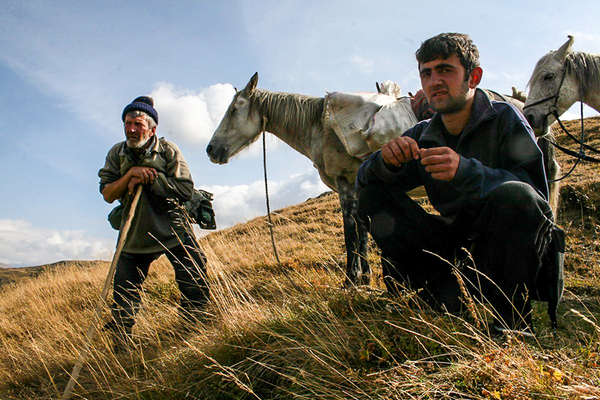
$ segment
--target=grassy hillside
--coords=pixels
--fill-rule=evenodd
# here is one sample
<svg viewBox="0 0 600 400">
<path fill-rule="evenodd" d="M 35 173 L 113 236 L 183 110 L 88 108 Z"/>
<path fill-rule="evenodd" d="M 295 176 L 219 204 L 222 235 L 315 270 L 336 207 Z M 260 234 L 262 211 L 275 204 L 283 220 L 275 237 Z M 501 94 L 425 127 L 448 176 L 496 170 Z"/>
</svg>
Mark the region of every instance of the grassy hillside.
<svg viewBox="0 0 600 400">
<path fill-rule="evenodd" d="M 75 263 L 71 261 L 60 261 L 55 263 L 44 265 L 19 268 L 0 267 L 0 286 L 5 284 L 12 283 L 22 280 L 24 278 L 36 277 L 46 271 L 71 266 Z M 102 261 L 76 261 L 77 264 L 82 267 L 94 268 L 103 263 Z"/>
<path fill-rule="evenodd" d="M 207 320 L 194 326 L 183 323 L 176 314 L 177 292 L 169 262 L 162 258 L 155 262 L 145 286 L 144 308 L 134 329 L 135 345 L 130 353 L 114 353 L 104 333 L 91 342 L 90 355 L 75 389 L 74 398 L 102 399 L 370 399 L 449 398 L 500 399 L 545 398 L 600 398 L 600 321 L 599 214 L 600 166 L 583 164 L 563 184 L 560 223 L 567 231 L 566 294 L 559 310 L 559 332 L 555 338 L 550 330 L 544 304 L 536 304 L 534 320 L 537 330 L 536 338 L 494 337 L 488 334 L 489 308 L 468 297 L 469 311 L 460 316 L 441 315 L 420 304 L 409 290 L 400 298 L 389 298 L 383 290 L 376 248 L 371 248 L 369 256 L 376 278 L 371 286 L 342 291 L 344 260 L 342 225 L 337 195 L 330 193 L 304 203 L 274 212 L 275 236 L 282 265 L 275 263 L 264 217 L 204 237 L 200 244 L 208 257 L 212 299 Z M 79 352 L 88 341 L 84 338 L 109 264 L 100 262 L 93 266 L 75 263 L 47 269 L 36 275 L 0 287 L 0 399 L 43 399 L 60 397 Z M 594 143 L 600 148 L 600 118 L 585 121 Z M 561 165 L 565 171 L 572 162 L 561 156 Z"/>
</svg>

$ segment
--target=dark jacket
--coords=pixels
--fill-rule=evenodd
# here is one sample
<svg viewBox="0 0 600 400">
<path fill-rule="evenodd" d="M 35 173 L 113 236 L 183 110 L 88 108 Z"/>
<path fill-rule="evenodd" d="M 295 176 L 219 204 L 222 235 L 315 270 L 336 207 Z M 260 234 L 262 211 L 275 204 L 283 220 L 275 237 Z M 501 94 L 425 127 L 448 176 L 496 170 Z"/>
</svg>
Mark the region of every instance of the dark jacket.
<svg viewBox="0 0 600 400">
<path fill-rule="evenodd" d="M 193 181 L 188 166 L 179 149 L 175 144 L 163 138 L 158 139 L 154 135 L 151 147 L 138 156 L 122 141 L 111 148 L 107 155 L 104 167 L 100 169 L 98 174 L 100 178 L 100 192 L 104 190 L 105 185 L 116 181 L 128 171 L 132 166 L 142 166 L 156 168 L 158 176 L 151 185 L 145 185 L 126 241 L 122 251 L 130 253 L 156 253 L 178 245 L 183 238 L 185 227 L 181 225 L 179 213 L 166 199 L 174 199 L 182 203 L 190 199 L 193 191 Z M 133 196 L 126 194 L 122 202 L 124 206 L 123 215 L 127 215 Z"/>
<path fill-rule="evenodd" d="M 520 181 L 530 184 L 544 199 L 548 200 L 548 189 L 545 174 L 542 153 L 538 147 L 532 130 L 520 112 L 513 106 L 505 102 L 491 101 L 483 91 L 477 88 L 470 118 L 460 137 L 455 150 L 461 157 L 457 172 L 453 180 L 449 182 L 433 179 L 416 159 L 397 168 L 384 163 L 380 151 L 373 154 L 362 164 L 358 172 L 356 184 L 358 190 L 371 183 L 384 183 L 390 192 L 398 191 L 406 192 L 419 186 L 424 185 L 431 203 L 443 216 L 454 217 L 461 209 L 477 202 L 502 183 L 510 181 Z M 436 113 L 431 120 L 421 122 L 402 134 L 416 140 L 420 148 L 427 148 L 447 146 L 444 135 L 445 129 L 440 114 Z"/>
</svg>

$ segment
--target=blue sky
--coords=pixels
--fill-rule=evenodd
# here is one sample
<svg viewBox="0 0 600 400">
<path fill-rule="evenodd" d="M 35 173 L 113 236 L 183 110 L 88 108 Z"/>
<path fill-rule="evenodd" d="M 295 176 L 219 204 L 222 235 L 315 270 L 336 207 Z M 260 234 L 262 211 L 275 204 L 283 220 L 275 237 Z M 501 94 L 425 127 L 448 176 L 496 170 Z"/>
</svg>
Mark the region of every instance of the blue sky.
<svg viewBox="0 0 600 400">
<path fill-rule="evenodd" d="M 260 146 L 256 144 L 225 166 L 211 165 L 204 150 L 236 87 L 242 88 L 254 72 L 260 72 L 260 88 L 322 96 L 328 91 L 374 91 L 376 81 L 395 80 L 405 92 L 419 90 L 414 53 L 422 41 L 440 32 L 455 31 L 469 33 L 479 48 L 485 75 L 481 86 L 509 94 L 512 85 L 524 90 L 536 61 L 549 50 L 558 48 L 570 33 L 575 36 L 574 50 L 600 53 L 600 4 L 596 1 L 579 1 L 568 8 L 549 6 L 547 1 L 419 2 L 379 1 L 155 1 L 133 2 L 111 1 L 4 1 L 0 14 L 0 165 L 3 175 L 0 185 L 0 264 L 15 266 L 43 264 L 65 259 L 110 259 L 117 236 L 105 219 L 112 206 L 104 202 L 99 194 L 97 173 L 109 148 L 122 139 L 121 109 L 137 95 L 152 94 L 160 115 L 159 134 L 176 142 L 190 165 L 196 186 L 214 192 L 218 226 L 227 227 L 265 213 Z M 299 203 L 326 190 L 310 162 L 273 137 L 268 142 L 271 203 L 273 209 Z M 573 108 L 568 117 L 578 116 Z M 586 108 L 586 115 L 598 114 Z"/>
</svg>

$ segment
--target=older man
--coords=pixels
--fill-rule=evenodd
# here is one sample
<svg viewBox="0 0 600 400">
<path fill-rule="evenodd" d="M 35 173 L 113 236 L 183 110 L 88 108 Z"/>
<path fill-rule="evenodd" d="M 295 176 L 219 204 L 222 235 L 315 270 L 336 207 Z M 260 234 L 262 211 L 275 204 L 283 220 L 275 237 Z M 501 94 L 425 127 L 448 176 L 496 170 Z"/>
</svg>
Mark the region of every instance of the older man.
<svg viewBox="0 0 600 400">
<path fill-rule="evenodd" d="M 422 296 L 437 305 L 443 304 L 450 310 L 460 310 L 459 287 L 450 267 L 439 256 L 453 262 L 462 247 L 472 248 L 477 268 L 496 283 L 491 284 L 482 276 L 472 276 L 474 282 L 482 282 L 485 294 L 496 310 L 498 319 L 511 327 L 521 327 L 530 321 L 529 289 L 535 289 L 544 265 L 556 273 L 553 279 L 562 274 L 552 263 L 560 260 L 554 256 L 564 247 L 564 234 L 553 222 L 553 216 L 547 201 L 548 193 L 542 154 L 536 143 L 531 129 L 521 113 L 508 103 L 492 101 L 477 87 L 483 77 L 477 48 L 467 34 L 445 33 L 429 39 L 422 44 L 416 54 L 423 91 L 435 113 L 431 119 L 421 122 L 384 146 L 361 166 L 357 179 L 359 194 L 359 215 L 369 222 L 370 232 L 382 251 L 383 276 L 389 291 L 395 291 L 397 282 L 404 282 L 421 289 Z M 424 186 L 430 201 L 440 215 L 429 214 L 405 193 L 419 186 Z M 550 314 L 555 320 L 556 304 Z"/>
<path fill-rule="evenodd" d="M 124 339 L 128 338 L 135 322 L 134 317 L 139 308 L 141 287 L 147 275 L 150 264 L 164 253 L 175 269 L 175 278 L 181 293 L 181 310 L 184 316 L 190 318 L 199 316 L 208 299 L 209 294 L 206 279 L 206 259 L 193 237 L 193 233 L 175 205 L 191 199 L 193 189 L 193 181 L 187 164 L 177 146 L 171 142 L 156 136 L 158 114 L 150 97 L 142 96 L 135 99 L 124 108 L 122 115 L 126 140 L 113 146 L 108 153 L 104 166 L 99 172 L 101 193 L 108 204 L 118 199 L 124 205 L 124 215 L 128 212 L 136 186 L 143 185 L 142 193 L 121 255 L 117 264 L 114 280 L 114 301 L 112 307 L 112 321 L 106 326 Z"/>
</svg>

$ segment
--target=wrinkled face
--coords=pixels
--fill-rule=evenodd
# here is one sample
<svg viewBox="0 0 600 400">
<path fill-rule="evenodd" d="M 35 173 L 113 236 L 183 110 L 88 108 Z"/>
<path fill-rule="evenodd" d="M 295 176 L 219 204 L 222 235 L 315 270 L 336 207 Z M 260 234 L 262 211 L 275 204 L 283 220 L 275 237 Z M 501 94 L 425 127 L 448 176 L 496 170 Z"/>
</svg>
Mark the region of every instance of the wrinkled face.
<svg viewBox="0 0 600 400">
<path fill-rule="evenodd" d="M 255 107 L 251 107 L 245 90 L 236 93 L 224 116 L 212 137 L 206 149 L 208 156 L 213 163 L 223 164 L 228 162 L 231 157 L 239 152 L 258 138 L 261 130 L 261 119 L 258 111 Z"/>
<path fill-rule="evenodd" d="M 468 82 L 465 78 L 465 70 L 460 61 L 457 55 L 453 54 L 446 58 L 439 58 L 419 65 L 419 71 L 422 87 L 430 105 L 436 112 L 443 113 L 454 113 L 463 109 L 467 102 L 467 97 L 469 89 Z"/>
<path fill-rule="evenodd" d="M 157 127 L 149 128 L 146 117 L 140 115 L 135 117 L 127 115 L 124 122 L 124 128 L 127 146 L 131 148 L 139 148 L 143 147 L 154 134 Z"/>
</svg>

